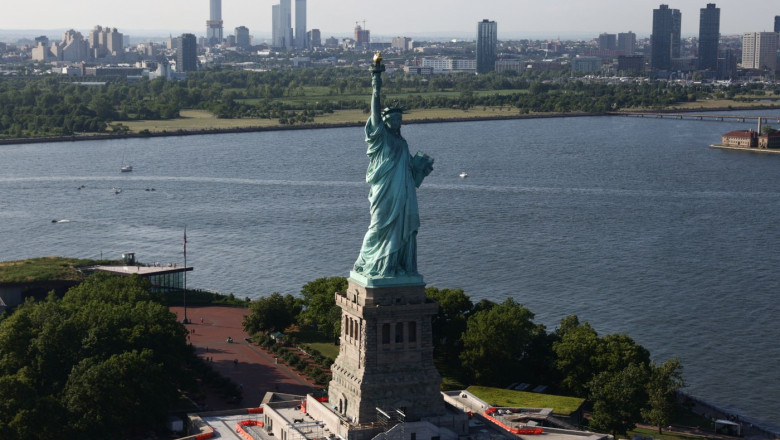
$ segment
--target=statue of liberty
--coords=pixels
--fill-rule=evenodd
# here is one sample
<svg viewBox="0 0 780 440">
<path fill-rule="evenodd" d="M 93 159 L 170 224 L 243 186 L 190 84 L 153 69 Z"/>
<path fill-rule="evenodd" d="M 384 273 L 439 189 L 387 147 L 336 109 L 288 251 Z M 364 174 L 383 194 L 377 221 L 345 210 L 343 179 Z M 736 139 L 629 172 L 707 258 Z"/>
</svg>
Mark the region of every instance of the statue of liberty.
<svg viewBox="0 0 780 440">
<path fill-rule="evenodd" d="M 368 162 L 366 180 L 370 185 L 369 196 L 371 220 L 359 256 L 354 265 L 353 271 L 369 279 L 390 278 L 404 278 L 418 275 L 416 256 L 416 238 L 420 222 L 416 192 L 422 181 L 432 170 L 433 159 L 419 151 L 415 157 L 410 155 L 407 142 L 401 135 L 400 131 L 403 109 L 399 107 L 381 108 L 380 97 L 382 82 L 381 73 L 385 71 L 381 55 L 378 51 L 371 66 L 372 86 L 371 115 L 365 126 Z"/>
</svg>

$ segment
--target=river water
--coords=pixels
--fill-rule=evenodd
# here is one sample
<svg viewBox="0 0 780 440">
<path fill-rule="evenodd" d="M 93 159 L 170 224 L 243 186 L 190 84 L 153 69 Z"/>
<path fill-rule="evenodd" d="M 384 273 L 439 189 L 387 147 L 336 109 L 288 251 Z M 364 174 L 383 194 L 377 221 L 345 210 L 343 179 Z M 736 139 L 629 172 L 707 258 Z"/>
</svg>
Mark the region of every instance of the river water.
<svg viewBox="0 0 780 440">
<path fill-rule="evenodd" d="M 403 130 L 413 152 L 420 149 L 435 158 L 434 170 L 418 191 L 422 225 L 418 238 L 419 268 L 429 286 L 464 289 L 474 302 L 484 298 L 499 302 L 511 296 L 535 313 L 536 320 L 553 330 L 561 318 L 574 313 L 601 333 L 626 333 L 650 350 L 656 362 L 679 356 L 684 366 L 688 393 L 780 430 L 780 326 L 777 322 L 780 281 L 780 156 L 708 149 L 727 130 L 753 128 L 753 123 L 602 117 L 570 118 L 406 125 Z M 183 230 L 187 227 L 188 286 L 255 298 L 275 292 L 297 294 L 304 283 L 325 276 L 346 276 L 358 253 L 369 220 L 363 128 L 349 128 L 0 146 L 0 261 L 52 255 L 92 258 L 118 258 L 122 252 L 133 251 L 141 262 L 182 263 Z M 119 173 L 124 159 L 133 163 L 133 173 Z M 757 112 L 780 117 L 780 110 Z"/>
</svg>

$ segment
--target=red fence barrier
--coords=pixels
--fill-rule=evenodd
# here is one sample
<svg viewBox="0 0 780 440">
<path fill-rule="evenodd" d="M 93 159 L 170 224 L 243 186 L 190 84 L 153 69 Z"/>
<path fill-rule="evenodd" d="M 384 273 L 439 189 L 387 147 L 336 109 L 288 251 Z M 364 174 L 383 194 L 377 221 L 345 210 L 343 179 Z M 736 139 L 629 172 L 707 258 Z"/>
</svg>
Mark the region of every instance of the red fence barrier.
<svg viewBox="0 0 780 440">
<path fill-rule="evenodd" d="M 245 426 L 255 426 L 264 427 L 264 423 L 261 421 L 249 420 L 245 420 L 237 423 L 235 429 L 238 434 L 247 440 L 254 440 L 254 438 L 251 434 L 247 433 L 244 429 Z"/>
<path fill-rule="evenodd" d="M 497 412 L 496 408 L 490 407 L 483 413 L 484 417 L 493 423 L 510 432 L 514 434 L 533 435 L 543 434 L 543 429 L 539 427 L 531 428 L 514 428 L 505 424 L 497 419 L 491 415 Z"/>
</svg>

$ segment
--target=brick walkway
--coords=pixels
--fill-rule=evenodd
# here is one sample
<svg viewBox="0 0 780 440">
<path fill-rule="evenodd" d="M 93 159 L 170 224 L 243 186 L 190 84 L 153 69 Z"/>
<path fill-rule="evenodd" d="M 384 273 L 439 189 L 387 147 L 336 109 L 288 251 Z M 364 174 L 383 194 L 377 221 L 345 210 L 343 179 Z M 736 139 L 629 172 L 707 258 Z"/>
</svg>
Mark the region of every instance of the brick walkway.
<svg viewBox="0 0 780 440">
<path fill-rule="evenodd" d="M 242 318 L 249 313 L 249 309 L 215 306 L 206 307 L 187 307 L 187 317 L 191 323 L 185 326 L 190 330 L 189 340 L 196 349 L 196 354 L 205 359 L 213 359 L 212 366 L 223 375 L 230 378 L 243 387 L 244 402 L 230 404 L 216 396 L 207 396 L 206 406 L 211 410 L 252 407 L 258 406 L 267 390 L 293 394 L 307 394 L 317 387 L 312 381 L 281 362 L 277 365 L 272 354 L 265 351 L 260 347 L 245 341 L 248 336 L 242 329 Z M 176 314 L 179 321 L 184 318 L 183 307 L 171 307 L 170 310 Z M 228 337 L 233 337 L 233 343 L 226 342 Z"/>
</svg>

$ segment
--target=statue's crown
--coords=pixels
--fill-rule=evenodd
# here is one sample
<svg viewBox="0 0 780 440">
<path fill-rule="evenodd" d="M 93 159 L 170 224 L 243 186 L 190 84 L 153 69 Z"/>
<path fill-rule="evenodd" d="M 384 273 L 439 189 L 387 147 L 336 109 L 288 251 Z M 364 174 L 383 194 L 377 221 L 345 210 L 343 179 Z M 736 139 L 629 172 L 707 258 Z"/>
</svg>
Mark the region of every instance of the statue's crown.
<svg viewBox="0 0 780 440">
<path fill-rule="evenodd" d="M 400 113 L 402 114 L 406 112 L 405 108 L 401 106 L 394 106 L 390 107 L 386 107 L 381 113 L 382 117 L 384 117 L 390 114 L 395 113 Z"/>
</svg>

